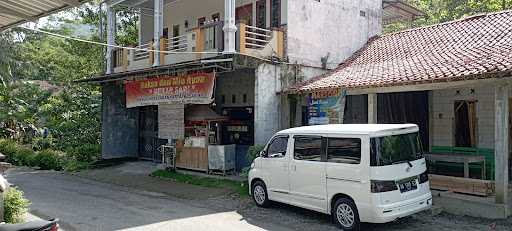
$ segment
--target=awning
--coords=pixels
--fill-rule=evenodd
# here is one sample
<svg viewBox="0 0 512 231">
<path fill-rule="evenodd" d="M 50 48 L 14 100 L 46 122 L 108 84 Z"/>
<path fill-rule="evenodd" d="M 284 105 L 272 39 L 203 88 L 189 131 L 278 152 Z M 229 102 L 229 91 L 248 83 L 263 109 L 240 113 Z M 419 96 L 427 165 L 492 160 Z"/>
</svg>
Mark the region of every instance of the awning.
<svg viewBox="0 0 512 231">
<path fill-rule="evenodd" d="M 0 0 L 0 31 L 2 31 L 27 22 L 35 21 L 41 18 L 58 12 L 64 10 L 81 5 L 90 0 Z"/>
<path fill-rule="evenodd" d="M 228 118 L 224 116 L 218 114 L 214 111 L 207 105 L 192 105 L 188 107 L 187 106 L 185 116 L 185 120 L 190 121 L 220 121 L 227 120 Z"/>
</svg>

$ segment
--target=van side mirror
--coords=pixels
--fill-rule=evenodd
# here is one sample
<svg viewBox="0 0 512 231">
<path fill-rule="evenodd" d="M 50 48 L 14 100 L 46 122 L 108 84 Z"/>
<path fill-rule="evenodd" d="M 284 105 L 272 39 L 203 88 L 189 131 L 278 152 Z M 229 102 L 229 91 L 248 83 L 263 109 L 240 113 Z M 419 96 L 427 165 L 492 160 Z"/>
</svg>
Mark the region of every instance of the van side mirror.
<svg viewBox="0 0 512 231">
<path fill-rule="evenodd" d="M 261 157 L 265 157 L 266 159 L 267 155 L 267 152 L 264 150 L 262 150 L 259 155 Z"/>
</svg>

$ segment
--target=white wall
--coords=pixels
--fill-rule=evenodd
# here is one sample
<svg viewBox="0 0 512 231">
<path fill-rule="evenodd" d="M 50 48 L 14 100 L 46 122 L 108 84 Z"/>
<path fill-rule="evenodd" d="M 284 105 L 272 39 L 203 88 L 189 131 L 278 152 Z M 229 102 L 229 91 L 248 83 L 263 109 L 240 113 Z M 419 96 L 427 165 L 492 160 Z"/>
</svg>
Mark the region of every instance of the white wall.
<svg viewBox="0 0 512 231">
<path fill-rule="evenodd" d="M 365 44 L 369 38 L 381 33 L 382 0 L 294 0 L 287 2 L 288 8 L 288 32 L 287 51 L 291 61 L 313 66 L 321 66 L 321 58 L 327 56 L 330 52 L 330 57 L 328 60 L 328 67 L 333 68 L 342 62 Z M 360 16 L 360 11 L 366 11 L 366 17 Z"/>
<path fill-rule="evenodd" d="M 436 90 L 432 92 L 432 103 L 433 110 L 430 114 L 432 125 L 431 124 L 432 132 L 432 145 L 437 146 L 455 146 L 454 135 L 454 100 L 477 100 L 476 106 L 477 114 L 477 140 L 479 148 L 487 148 L 494 149 L 494 134 L 495 112 L 495 95 L 493 86 L 486 86 L 484 87 L 473 88 L 475 93 L 471 93 L 471 88 L 452 89 L 444 90 Z M 456 94 L 458 90 L 461 94 Z"/>
<path fill-rule="evenodd" d="M 263 63 L 256 68 L 255 85 L 255 144 L 265 144 L 273 134 L 289 127 L 290 116 L 288 99 L 286 94 L 279 93 L 288 85 L 315 77 L 327 71 L 322 69 L 289 65 L 276 65 Z M 297 116 L 296 121 L 300 121 L 300 104 L 297 108 Z"/>
</svg>

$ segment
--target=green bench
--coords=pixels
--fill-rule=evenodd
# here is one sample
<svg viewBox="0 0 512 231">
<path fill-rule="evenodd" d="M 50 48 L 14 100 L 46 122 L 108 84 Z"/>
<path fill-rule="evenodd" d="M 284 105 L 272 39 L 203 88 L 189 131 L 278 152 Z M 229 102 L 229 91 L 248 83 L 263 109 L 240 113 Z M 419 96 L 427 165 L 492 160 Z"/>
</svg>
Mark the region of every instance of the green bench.
<svg viewBox="0 0 512 231">
<path fill-rule="evenodd" d="M 436 154 L 451 154 L 449 153 L 468 155 L 481 156 L 485 156 L 486 172 L 486 180 L 494 180 L 494 175 L 495 164 L 494 151 L 493 149 L 479 148 L 460 147 L 438 146 L 433 146 L 431 149 L 431 153 Z M 451 172 L 463 172 L 463 164 L 455 163 L 441 162 L 437 161 L 434 166 L 431 165 L 430 167 L 440 168 L 445 169 Z M 470 175 L 481 172 L 482 164 L 469 164 L 470 171 Z"/>
</svg>

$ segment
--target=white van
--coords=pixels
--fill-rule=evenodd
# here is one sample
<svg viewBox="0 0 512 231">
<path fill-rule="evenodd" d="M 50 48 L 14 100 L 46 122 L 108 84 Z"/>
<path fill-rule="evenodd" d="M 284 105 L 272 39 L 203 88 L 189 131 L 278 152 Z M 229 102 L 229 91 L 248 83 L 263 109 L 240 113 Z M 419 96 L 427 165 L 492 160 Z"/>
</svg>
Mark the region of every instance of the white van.
<svg viewBox="0 0 512 231">
<path fill-rule="evenodd" d="M 249 172 L 250 192 L 256 204 L 262 207 L 268 206 L 271 201 L 277 201 L 332 215 L 334 221 L 344 230 L 358 230 L 360 222 L 377 223 L 385 223 L 431 208 L 432 198 L 428 181 L 426 162 L 423 156 L 417 125 L 409 124 L 392 125 L 388 124 L 347 124 L 345 125 L 325 125 L 294 128 L 278 132 L 269 142 L 252 164 Z"/>
</svg>

